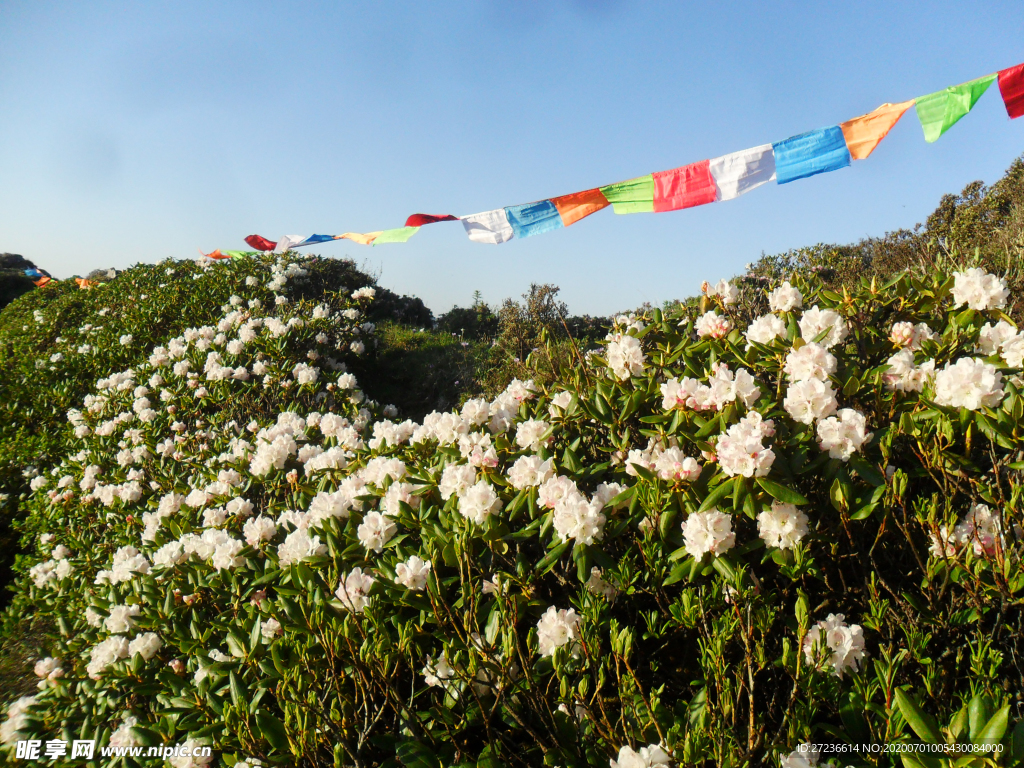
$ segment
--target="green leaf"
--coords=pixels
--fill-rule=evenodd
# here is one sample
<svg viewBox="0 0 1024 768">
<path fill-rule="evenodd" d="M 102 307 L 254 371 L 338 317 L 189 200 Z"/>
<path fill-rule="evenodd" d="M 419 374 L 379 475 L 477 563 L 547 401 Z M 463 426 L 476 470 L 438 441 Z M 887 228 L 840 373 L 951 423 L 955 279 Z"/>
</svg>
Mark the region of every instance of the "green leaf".
<svg viewBox="0 0 1024 768">
<path fill-rule="evenodd" d="M 861 457 L 856 455 L 852 455 L 848 463 L 860 477 L 872 485 L 877 486 L 885 485 L 885 477 L 879 470 L 871 465 Z"/>
<path fill-rule="evenodd" d="M 901 689 L 896 689 L 896 702 L 903 716 L 918 737 L 926 743 L 937 744 L 942 742 L 938 726 L 934 718 L 919 707 L 908 694 Z"/>
<path fill-rule="evenodd" d="M 539 571 L 542 575 L 552 568 L 558 560 L 572 545 L 573 541 L 571 539 L 561 543 L 549 551 L 535 566 L 535 570 Z"/>
<path fill-rule="evenodd" d="M 718 502 L 730 494 L 733 490 L 733 484 L 739 478 L 733 477 L 719 484 L 704 500 L 698 510 L 698 512 L 703 512 L 716 506 Z"/>
<path fill-rule="evenodd" d="M 284 725 L 278 718 L 269 714 L 261 712 L 256 714 L 256 722 L 265 740 L 274 748 L 280 751 L 289 751 L 289 742 Z"/>
<path fill-rule="evenodd" d="M 784 503 L 790 503 L 796 505 L 804 505 L 809 503 L 805 497 L 793 490 L 779 484 L 765 477 L 756 478 L 756 482 L 770 495 L 777 500 Z"/>
<path fill-rule="evenodd" d="M 1001 742 L 1008 726 L 1009 705 L 1005 705 L 993 715 L 979 733 L 973 740 L 975 744 L 981 744 L 994 745 Z"/>
<path fill-rule="evenodd" d="M 396 748 L 396 756 L 405 768 L 440 768 L 441 764 L 437 757 L 431 749 L 422 743 L 414 741 L 401 741 Z"/>
</svg>

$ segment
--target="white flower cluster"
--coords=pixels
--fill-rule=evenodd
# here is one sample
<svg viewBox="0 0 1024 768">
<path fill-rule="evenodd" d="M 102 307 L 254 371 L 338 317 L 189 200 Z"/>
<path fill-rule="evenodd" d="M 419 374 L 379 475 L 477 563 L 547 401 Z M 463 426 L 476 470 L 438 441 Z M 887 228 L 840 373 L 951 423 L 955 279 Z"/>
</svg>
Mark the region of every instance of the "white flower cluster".
<svg viewBox="0 0 1024 768">
<path fill-rule="evenodd" d="M 999 354 L 1010 367 L 1019 368 L 1024 364 L 1024 333 L 1019 333 L 1015 327 L 1003 320 L 1001 320 L 993 326 L 990 322 L 984 325 L 979 334 L 978 345 L 978 351 L 985 356 Z"/>
<path fill-rule="evenodd" d="M 920 349 L 924 341 L 936 340 L 937 336 L 926 323 L 919 323 L 915 324 L 905 321 L 893 323 L 889 337 L 895 346 L 916 350 Z"/>
<path fill-rule="evenodd" d="M 643 373 L 646 357 L 642 350 L 640 342 L 634 335 L 616 334 L 610 340 L 606 349 L 606 357 L 608 365 L 618 380 L 627 380 L 632 376 L 638 376 Z"/>
<path fill-rule="evenodd" d="M 764 420 L 759 412 L 752 411 L 737 423 L 729 428 L 718 440 L 716 450 L 718 461 L 723 471 L 729 476 L 762 477 L 768 474 L 775 459 L 775 453 L 763 444 L 764 440 L 774 435 L 774 421 Z"/>
<path fill-rule="evenodd" d="M 786 323 L 773 312 L 759 317 L 750 323 L 745 333 L 748 351 L 754 343 L 765 345 L 771 344 L 777 338 L 785 338 L 787 331 Z"/>
<path fill-rule="evenodd" d="M 552 475 L 538 487 L 538 501 L 542 506 L 553 510 L 553 525 L 556 532 L 563 541 L 574 540 L 589 545 L 602 538 L 606 516 L 602 513 L 608 501 L 623 490 L 618 484 L 601 484 L 596 490 L 592 499 L 588 500 L 570 477 Z"/>
<path fill-rule="evenodd" d="M 993 557 L 998 550 L 1005 550 L 1008 544 L 1007 537 L 1004 531 L 1001 515 L 992 511 L 990 507 L 984 504 L 974 504 L 955 527 L 951 534 L 944 525 L 940 530 L 941 539 L 932 534 L 931 539 L 930 552 L 933 557 L 953 557 L 961 547 L 970 545 L 975 555 L 981 557 Z M 1018 541 L 1022 536 L 1018 526 L 1016 530 Z"/>
<path fill-rule="evenodd" d="M 560 609 L 550 606 L 537 623 L 537 637 L 539 653 L 543 656 L 552 656 L 557 648 L 568 645 L 573 654 L 577 652 L 579 638 L 577 627 L 580 618 L 573 609 Z"/>
<path fill-rule="evenodd" d="M 970 309 L 980 311 L 1002 308 L 1005 304 L 1009 291 L 1004 281 L 996 276 L 985 272 L 979 268 L 972 268 L 954 274 L 954 286 L 952 292 L 955 307 L 967 305 Z"/>
<path fill-rule="evenodd" d="M 965 358 L 949 363 L 935 373 L 935 402 L 939 405 L 972 410 L 978 410 L 983 407 L 993 408 L 999 405 L 1004 395 L 1002 375 L 994 366 L 978 358 Z"/>
<path fill-rule="evenodd" d="M 739 295 L 739 291 L 734 285 L 723 279 L 713 286 L 704 285 L 704 292 L 710 297 L 718 297 L 725 306 L 733 305 L 738 301 Z"/>
<path fill-rule="evenodd" d="M 798 322 L 802 338 L 808 342 L 816 341 L 828 350 L 843 341 L 848 335 L 848 327 L 844 319 L 836 311 L 829 309 L 823 309 L 816 305 L 804 313 Z M 819 335 L 823 337 L 818 340 Z"/>
<path fill-rule="evenodd" d="M 772 312 L 787 312 L 803 307 L 803 297 L 801 292 L 786 280 L 769 294 L 769 306 Z"/>
<path fill-rule="evenodd" d="M 636 750 L 627 745 L 622 746 L 619 751 L 617 759 L 610 759 L 610 768 L 668 768 L 671 764 L 671 758 L 660 745 L 651 744 Z"/>
<path fill-rule="evenodd" d="M 696 322 L 695 329 L 698 336 L 704 338 L 708 337 L 718 339 L 723 338 L 728 335 L 734 326 L 732 320 L 727 317 L 719 315 L 714 311 L 710 310 L 702 315 Z"/>
<path fill-rule="evenodd" d="M 708 553 L 718 556 L 731 549 L 735 544 L 735 535 L 732 529 L 732 516 L 713 508 L 706 511 L 690 514 L 682 526 L 686 552 L 699 561 Z"/>
<path fill-rule="evenodd" d="M 883 379 L 887 387 L 891 390 L 902 392 L 922 392 L 925 385 L 933 380 L 935 372 L 935 360 L 928 360 L 919 365 L 916 364 L 913 348 L 908 346 L 891 356 L 887 361 L 888 368 L 883 375 Z"/>
<path fill-rule="evenodd" d="M 815 664 L 820 654 L 825 654 L 824 662 L 831 666 L 835 675 L 841 679 L 846 671 L 858 671 L 859 663 L 865 656 L 863 631 L 859 625 L 846 625 L 844 614 L 829 614 L 826 620 L 818 622 L 810 628 L 804 640 L 803 649 L 808 662 Z"/>
<path fill-rule="evenodd" d="M 702 410 L 720 410 L 730 403 L 738 401 L 748 408 L 752 406 L 760 396 L 761 391 L 752 375 L 746 369 L 741 368 L 733 372 L 723 363 L 718 363 L 713 367 L 707 385 L 695 378 L 685 377 L 681 380 L 674 377 L 659 386 L 663 397 L 662 406 L 665 410 L 681 409 Z"/>
<path fill-rule="evenodd" d="M 793 549 L 809 532 L 809 518 L 793 504 L 774 501 L 770 509 L 759 513 L 757 523 L 760 536 L 767 546 L 782 549 Z"/>
<path fill-rule="evenodd" d="M 854 452 L 859 451 L 864 444 L 872 438 L 873 434 L 866 431 L 866 420 L 864 415 L 853 409 L 841 409 L 837 415 L 818 422 L 817 431 L 819 446 L 823 451 L 828 451 L 831 458 L 848 461 Z"/>
</svg>

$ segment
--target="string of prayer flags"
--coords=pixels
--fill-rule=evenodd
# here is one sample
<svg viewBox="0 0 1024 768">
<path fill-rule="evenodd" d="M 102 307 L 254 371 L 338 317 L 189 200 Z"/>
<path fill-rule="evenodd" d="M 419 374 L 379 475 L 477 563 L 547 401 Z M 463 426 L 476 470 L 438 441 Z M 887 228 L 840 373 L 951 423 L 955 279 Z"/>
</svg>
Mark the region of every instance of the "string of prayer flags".
<svg viewBox="0 0 1024 768">
<path fill-rule="evenodd" d="M 975 104 L 997 77 L 993 74 L 917 98 L 915 108 L 927 142 L 931 143 L 935 141 L 971 110 Z"/>
<path fill-rule="evenodd" d="M 1024 117 L 1024 63 L 992 74 L 907 101 L 883 104 L 870 112 L 835 125 L 803 133 L 772 144 L 766 144 L 619 182 L 539 201 L 500 208 L 460 217 L 449 214 L 412 213 L 402 227 L 366 233 L 349 232 L 339 235 L 285 236 L 275 242 L 254 234 L 244 239 L 255 250 L 280 252 L 307 245 L 341 239 L 367 245 L 407 242 L 423 225 L 460 220 L 471 242 L 498 244 L 567 227 L 609 206 L 618 214 L 674 211 L 732 199 L 772 181 L 783 184 L 847 167 L 854 160 L 866 159 L 913 105 L 928 143 L 934 142 L 969 112 L 992 83 L 996 80 L 1009 118 Z M 224 258 L 237 253 L 215 251 L 209 257 Z"/>
</svg>

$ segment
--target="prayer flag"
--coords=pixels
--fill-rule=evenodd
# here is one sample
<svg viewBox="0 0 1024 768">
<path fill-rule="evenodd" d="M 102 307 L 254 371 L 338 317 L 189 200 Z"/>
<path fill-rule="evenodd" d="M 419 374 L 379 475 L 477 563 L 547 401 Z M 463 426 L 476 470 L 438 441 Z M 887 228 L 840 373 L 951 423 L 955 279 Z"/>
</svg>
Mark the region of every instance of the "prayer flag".
<svg viewBox="0 0 1024 768">
<path fill-rule="evenodd" d="M 608 206 L 609 202 L 598 188 L 588 190 L 553 198 L 551 201 L 558 211 L 561 218 L 563 226 L 567 227 L 576 222 Z"/>
<path fill-rule="evenodd" d="M 278 243 L 266 239 L 261 236 L 253 234 L 245 238 L 245 242 L 257 251 L 273 251 Z"/>
<path fill-rule="evenodd" d="M 717 200 L 722 201 L 733 199 L 776 178 L 775 158 L 772 144 L 766 144 L 709 160 L 709 171 L 715 183 L 717 194 Z"/>
<path fill-rule="evenodd" d="M 930 143 L 934 142 L 970 111 L 978 100 L 997 77 L 996 73 L 936 92 L 916 99 L 916 112 L 923 129 L 926 141 Z"/>
<path fill-rule="evenodd" d="M 305 241 L 305 237 L 297 235 L 286 235 L 279 239 L 273 252 L 282 253 L 286 252 Z"/>
<path fill-rule="evenodd" d="M 1015 118 L 1024 116 L 1024 63 L 998 72 L 998 84 L 1009 118 Z"/>
<path fill-rule="evenodd" d="M 376 238 L 383 232 L 379 231 L 374 231 L 376 232 L 364 233 L 345 233 L 339 236 L 338 239 L 348 239 L 354 242 L 364 245 L 369 245 L 373 243 Z"/>
<path fill-rule="evenodd" d="M 773 144 L 773 148 L 778 184 L 783 184 L 822 173 L 833 171 L 849 166 L 851 159 L 841 128 L 837 125 L 804 133 Z"/>
<path fill-rule="evenodd" d="M 549 200 L 537 202 L 504 208 L 507 218 L 514 231 L 515 237 L 522 238 L 544 233 L 564 226 L 556 206 Z"/>
<path fill-rule="evenodd" d="M 615 214 L 628 214 L 654 211 L 654 182 L 653 173 L 645 176 L 606 186 L 600 188 L 601 192 L 612 205 Z"/>
<path fill-rule="evenodd" d="M 654 212 L 664 212 L 683 209 L 714 202 L 717 194 L 715 183 L 709 168 L 709 159 L 685 166 L 653 174 L 655 188 L 653 206 Z"/>
<path fill-rule="evenodd" d="M 52 282 L 52 278 L 44 275 L 33 281 L 37 287 L 42 287 L 46 285 L 51 282 Z"/>
<path fill-rule="evenodd" d="M 401 228 L 392 229 L 381 231 L 373 241 L 371 245 L 376 246 L 380 244 L 391 243 L 403 243 L 407 241 L 419 231 L 419 227 L 406 226 Z"/>
<path fill-rule="evenodd" d="M 914 104 L 914 100 L 894 104 L 886 103 L 869 113 L 842 123 L 841 128 L 848 148 L 852 158 L 857 160 L 866 159 L 907 110 Z"/>
<path fill-rule="evenodd" d="M 294 244 L 294 246 L 303 246 L 336 240 L 336 237 L 331 235 L 319 235 L 315 234 L 309 236 L 299 243 Z"/>
<path fill-rule="evenodd" d="M 405 224 L 406 227 L 419 227 L 428 224 L 433 223 L 459 220 L 458 217 L 451 215 L 436 215 L 417 213 L 409 216 Z"/>
<path fill-rule="evenodd" d="M 81 290 L 86 290 L 98 284 L 94 281 L 83 278 L 75 278 L 75 282 Z"/>
<path fill-rule="evenodd" d="M 502 208 L 460 217 L 469 238 L 475 242 L 494 244 L 504 243 L 514 237 L 514 231 L 508 219 L 505 209 Z"/>
</svg>

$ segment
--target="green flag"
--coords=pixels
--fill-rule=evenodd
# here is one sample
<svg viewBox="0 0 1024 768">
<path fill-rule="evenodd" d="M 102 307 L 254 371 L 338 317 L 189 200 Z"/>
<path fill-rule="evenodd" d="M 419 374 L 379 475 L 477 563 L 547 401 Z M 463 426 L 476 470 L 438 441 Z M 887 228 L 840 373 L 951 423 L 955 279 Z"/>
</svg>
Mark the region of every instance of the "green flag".
<svg viewBox="0 0 1024 768">
<path fill-rule="evenodd" d="M 960 119 L 970 111 L 981 96 L 998 76 L 993 74 L 917 98 L 915 108 L 927 142 L 934 142 Z"/>
<path fill-rule="evenodd" d="M 600 191 L 611 204 L 616 214 L 628 214 L 654 211 L 654 197 L 655 187 L 653 173 L 649 175 L 602 187 Z"/>
<path fill-rule="evenodd" d="M 373 241 L 374 246 L 384 243 L 403 243 L 409 240 L 415 234 L 419 231 L 420 227 L 403 227 L 401 228 L 391 229 L 382 231 Z"/>
</svg>

